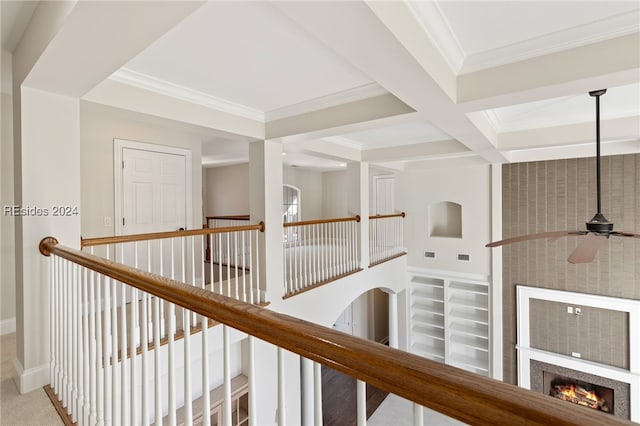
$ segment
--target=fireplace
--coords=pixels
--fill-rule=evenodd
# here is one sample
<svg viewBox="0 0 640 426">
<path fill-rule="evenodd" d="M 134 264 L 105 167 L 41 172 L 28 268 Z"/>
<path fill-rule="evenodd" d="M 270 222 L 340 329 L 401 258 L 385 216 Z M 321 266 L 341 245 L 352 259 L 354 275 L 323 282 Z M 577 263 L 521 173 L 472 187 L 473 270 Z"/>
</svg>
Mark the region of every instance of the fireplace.
<svg viewBox="0 0 640 426">
<path fill-rule="evenodd" d="M 595 405 L 589 399 L 592 391 L 604 402 L 596 402 L 598 408 L 620 418 L 640 423 L 640 301 L 524 286 L 518 286 L 517 311 L 518 341 L 516 347 L 518 355 L 518 386 L 547 395 L 555 392 L 554 387 L 567 388 L 567 399 L 589 406 Z M 616 322 L 612 318 L 622 319 L 620 327 L 615 333 L 615 338 L 601 340 L 601 325 L 605 322 L 613 327 Z M 575 332 L 560 339 L 557 333 L 546 332 L 552 330 L 573 328 Z M 550 321 L 541 321 L 542 316 L 546 311 Z M 544 302 L 541 310 L 540 300 Z"/>
<path fill-rule="evenodd" d="M 592 409 L 608 413 L 613 414 L 615 409 L 614 390 L 607 387 L 577 380 L 544 371 L 543 374 L 543 389 L 549 389 L 549 395 L 555 398 Z"/>
<path fill-rule="evenodd" d="M 629 406 L 630 402 L 630 384 L 556 365 L 531 359 L 530 363 L 531 385 L 532 390 L 579 405 L 585 406 L 585 409 L 593 409 L 606 412 L 628 420 L 630 416 Z"/>
</svg>

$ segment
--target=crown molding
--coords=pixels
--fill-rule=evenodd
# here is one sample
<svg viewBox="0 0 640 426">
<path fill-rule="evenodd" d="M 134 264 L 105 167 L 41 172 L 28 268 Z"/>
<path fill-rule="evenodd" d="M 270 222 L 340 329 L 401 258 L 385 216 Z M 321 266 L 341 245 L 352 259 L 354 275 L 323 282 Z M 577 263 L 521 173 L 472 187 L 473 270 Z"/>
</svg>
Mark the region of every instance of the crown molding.
<svg viewBox="0 0 640 426">
<path fill-rule="evenodd" d="M 486 110 L 482 111 L 482 113 L 490 125 L 496 133 L 500 132 L 504 126 L 504 124 L 496 112 L 492 109 L 488 110 Z"/>
<path fill-rule="evenodd" d="M 315 111 L 365 99 L 386 94 L 389 92 L 376 83 L 371 83 L 324 96 L 306 101 L 268 111 L 264 114 L 266 121 L 272 121 Z"/>
<path fill-rule="evenodd" d="M 443 13 L 436 1 L 422 1 L 418 2 L 408 2 L 409 8 L 422 28 L 425 33 L 431 40 L 439 51 L 454 73 L 458 74 L 463 66 L 465 61 L 466 55 Z"/>
<path fill-rule="evenodd" d="M 468 73 L 524 60 L 603 41 L 626 35 L 640 31 L 640 22 L 637 11 L 617 15 L 604 19 L 533 38 L 494 49 L 470 55 L 465 58 L 462 66 L 459 70 L 460 74 Z"/>
<path fill-rule="evenodd" d="M 147 90 L 170 97 L 197 104 L 233 115 L 240 116 L 252 120 L 265 123 L 265 114 L 261 111 L 198 91 L 163 80 L 149 75 L 125 68 L 121 68 L 109 77 L 109 79 L 118 82 Z"/>
</svg>

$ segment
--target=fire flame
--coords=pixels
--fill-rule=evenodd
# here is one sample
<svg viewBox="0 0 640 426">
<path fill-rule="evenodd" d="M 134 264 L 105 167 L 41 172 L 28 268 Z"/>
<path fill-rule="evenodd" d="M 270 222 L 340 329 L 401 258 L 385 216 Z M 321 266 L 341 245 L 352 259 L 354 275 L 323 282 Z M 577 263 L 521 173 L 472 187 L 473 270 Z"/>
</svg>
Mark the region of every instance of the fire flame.
<svg viewBox="0 0 640 426">
<path fill-rule="evenodd" d="M 575 390 L 575 386 L 572 384 L 567 388 L 562 390 L 561 393 L 562 395 L 567 397 L 571 399 L 572 400 L 576 399 L 577 397 Z M 600 398 L 596 395 L 594 391 L 589 391 L 582 395 L 582 396 L 596 403 L 600 401 Z"/>
</svg>

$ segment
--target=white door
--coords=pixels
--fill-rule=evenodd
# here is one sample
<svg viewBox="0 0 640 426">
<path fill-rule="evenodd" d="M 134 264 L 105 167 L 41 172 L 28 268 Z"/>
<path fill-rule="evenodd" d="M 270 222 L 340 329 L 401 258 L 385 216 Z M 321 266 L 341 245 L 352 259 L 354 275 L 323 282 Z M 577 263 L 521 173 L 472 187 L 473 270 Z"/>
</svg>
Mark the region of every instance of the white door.
<svg viewBox="0 0 640 426">
<path fill-rule="evenodd" d="M 333 328 L 339 331 L 349 334 L 353 334 L 352 317 L 352 305 L 350 304 L 342 313 L 335 323 L 334 322 Z"/>
<path fill-rule="evenodd" d="M 374 214 L 379 215 L 391 214 L 394 213 L 394 176 L 377 176 L 375 179 L 375 210 Z"/>
<path fill-rule="evenodd" d="M 186 229 L 186 212 L 187 208 L 186 185 L 186 157 L 181 155 L 127 148 L 123 148 L 122 155 L 123 160 L 122 191 L 122 234 L 133 234 L 155 232 L 174 231 L 182 228 Z"/>
<path fill-rule="evenodd" d="M 187 208 L 186 159 L 184 155 L 151 151 L 147 150 L 123 147 L 122 150 L 121 235 L 173 231 L 187 228 Z M 137 244 L 128 243 L 120 247 L 117 254 L 119 261 L 130 266 L 136 266 L 140 269 L 174 278 L 182 277 L 182 262 L 183 250 L 181 244 L 174 244 L 173 240 L 154 240 Z M 147 258 L 153 259 L 150 266 Z M 185 250 L 184 256 L 189 255 Z"/>
</svg>

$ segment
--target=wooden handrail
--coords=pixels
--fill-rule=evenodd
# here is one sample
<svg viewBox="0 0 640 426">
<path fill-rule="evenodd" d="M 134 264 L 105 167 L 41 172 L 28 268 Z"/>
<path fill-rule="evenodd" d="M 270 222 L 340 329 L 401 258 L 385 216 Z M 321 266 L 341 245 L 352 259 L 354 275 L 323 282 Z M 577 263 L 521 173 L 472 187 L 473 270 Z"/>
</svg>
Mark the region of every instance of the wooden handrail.
<svg viewBox="0 0 640 426">
<path fill-rule="evenodd" d="M 85 239 L 81 238 L 81 248 L 92 246 L 150 240 L 170 238 L 200 235 L 257 230 L 264 232 L 265 226 L 264 221 L 254 225 L 214 228 L 206 228 L 189 230 L 152 233 L 136 234 L 117 236 L 91 238 Z"/>
<path fill-rule="evenodd" d="M 224 324 L 383 389 L 467 423 L 477 425 L 511 425 L 516 424 L 539 425 L 633 425 L 629 421 L 562 401 L 430 360 L 376 343 L 349 335 L 296 318 L 233 299 L 163 277 L 119 264 L 87 253 L 58 245 L 53 237 L 41 240 L 40 249 L 43 255 L 56 255 Z"/>
<path fill-rule="evenodd" d="M 285 227 L 302 226 L 318 224 L 332 223 L 345 222 L 355 221 L 356 222 L 360 222 L 360 214 L 352 217 L 325 219 L 314 220 L 308 221 L 292 222 L 284 223 L 283 226 Z"/>
<path fill-rule="evenodd" d="M 402 213 L 391 214 L 381 215 L 377 215 L 369 216 L 370 221 L 371 220 L 388 218 L 399 217 L 405 218 L 404 217 L 406 216 L 405 212 L 400 212 Z"/>
<path fill-rule="evenodd" d="M 246 220 L 246 221 L 250 220 L 250 215 L 225 215 L 221 216 L 208 216 L 206 217 L 207 221 L 211 219 L 228 220 Z"/>
</svg>

